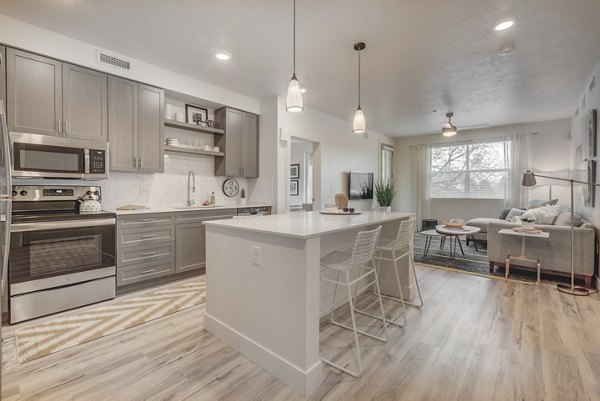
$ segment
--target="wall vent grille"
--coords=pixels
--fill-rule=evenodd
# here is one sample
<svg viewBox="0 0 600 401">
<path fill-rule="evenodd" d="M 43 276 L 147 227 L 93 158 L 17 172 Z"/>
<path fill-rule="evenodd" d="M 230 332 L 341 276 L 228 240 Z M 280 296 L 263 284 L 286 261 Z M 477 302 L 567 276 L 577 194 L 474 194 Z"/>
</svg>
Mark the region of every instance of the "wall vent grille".
<svg viewBox="0 0 600 401">
<path fill-rule="evenodd" d="M 121 70 L 127 71 L 131 71 L 131 66 L 132 68 L 131 62 L 123 58 L 117 57 L 113 55 L 107 54 L 106 52 L 98 50 L 97 53 L 97 62 L 101 64 L 108 65 Z"/>
</svg>

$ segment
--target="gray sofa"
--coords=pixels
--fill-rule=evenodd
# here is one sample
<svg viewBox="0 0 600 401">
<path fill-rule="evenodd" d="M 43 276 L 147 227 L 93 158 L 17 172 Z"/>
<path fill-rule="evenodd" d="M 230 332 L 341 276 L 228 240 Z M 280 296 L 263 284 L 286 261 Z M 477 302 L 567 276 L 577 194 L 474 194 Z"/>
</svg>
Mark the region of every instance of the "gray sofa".
<svg viewBox="0 0 600 401">
<path fill-rule="evenodd" d="M 550 233 L 550 237 L 546 239 L 526 239 L 525 254 L 528 258 L 541 260 L 542 272 L 566 276 L 570 276 L 571 270 L 571 237 L 570 226 L 558 225 L 538 225 L 542 230 Z M 497 219 L 490 219 L 486 228 L 488 257 L 491 273 L 496 266 L 504 267 L 507 255 L 517 256 L 521 254 L 521 238 L 516 236 L 502 235 L 497 233 L 504 228 L 513 228 L 520 225 Z M 585 220 L 581 226 L 575 228 L 574 246 L 575 252 L 575 273 L 577 278 L 585 279 L 586 286 L 591 287 L 594 272 L 596 248 L 595 244 L 596 228 Z M 518 263 L 511 263 L 511 268 L 518 265 Z M 527 268 L 532 266 L 521 266 Z"/>
</svg>

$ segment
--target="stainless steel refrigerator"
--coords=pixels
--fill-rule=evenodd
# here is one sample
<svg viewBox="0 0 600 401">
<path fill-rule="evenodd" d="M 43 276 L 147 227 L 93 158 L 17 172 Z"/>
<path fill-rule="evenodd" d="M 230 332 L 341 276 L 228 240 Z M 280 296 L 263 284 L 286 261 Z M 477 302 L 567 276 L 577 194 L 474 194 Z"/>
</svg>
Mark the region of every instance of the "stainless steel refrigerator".
<svg viewBox="0 0 600 401">
<path fill-rule="evenodd" d="M 0 312 L 4 309 L 3 304 L 7 287 L 8 260 L 10 245 L 10 230 L 12 210 L 11 196 L 12 192 L 10 149 L 8 131 L 6 120 L 5 106 L 2 100 L 0 100 L 0 145 L 1 149 L 0 156 L 0 238 L 1 244 L 0 248 L 1 252 L 0 258 L 0 288 L 1 292 L 0 301 Z M 0 399 L 2 388 L 1 382 L 2 372 L 2 367 L 0 363 Z M 2 347 L 0 342 L 0 362 L 2 361 Z M 2 324 L 0 318 L 0 339 L 2 338 L 1 329 Z"/>
</svg>

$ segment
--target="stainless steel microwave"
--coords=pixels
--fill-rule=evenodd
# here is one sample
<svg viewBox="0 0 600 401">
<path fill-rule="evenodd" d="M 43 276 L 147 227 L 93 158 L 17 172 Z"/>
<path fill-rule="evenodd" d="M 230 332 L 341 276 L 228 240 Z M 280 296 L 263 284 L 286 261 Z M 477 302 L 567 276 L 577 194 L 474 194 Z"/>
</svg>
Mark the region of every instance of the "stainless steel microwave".
<svg viewBox="0 0 600 401">
<path fill-rule="evenodd" d="M 95 180 L 108 178 L 108 147 L 105 141 L 84 140 L 35 134 L 27 134 L 10 132 L 10 137 L 12 168 L 12 177 L 82 179 Z"/>
</svg>

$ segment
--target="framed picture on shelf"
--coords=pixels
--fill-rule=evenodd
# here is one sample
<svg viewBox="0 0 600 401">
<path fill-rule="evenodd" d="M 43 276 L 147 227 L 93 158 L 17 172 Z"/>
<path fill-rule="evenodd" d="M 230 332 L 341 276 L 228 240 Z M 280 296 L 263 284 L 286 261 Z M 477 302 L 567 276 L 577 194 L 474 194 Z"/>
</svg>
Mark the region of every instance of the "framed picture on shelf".
<svg viewBox="0 0 600 401">
<path fill-rule="evenodd" d="M 597 117 L 597 109 L 593 109 L 589 111 L 588 122 L 588 130 L 589 152 L 589 157 L 597 157 L 597 124 L 598 126 Z"/>
<path fill-rule="evenodd" d="M 298 164 L 291 164 L 290 167 L 290 178 L 293 179 L 299 179 L 300 177 L 300 165 Z"/>
<path fill-rule="evenodd" d="M 185 104 L 186 114 L 186 122 L 192 124 L 201 125 L 200 123 L 206 122 L 208 119 L 208 109 L 189 104 Z"/>
<path fill-rule="evenodd" d="M 297 196 L 299 195 L 298 180 L 291 180 L 290 183 L 290 195 L 293 196 Z"/>
</svg>

